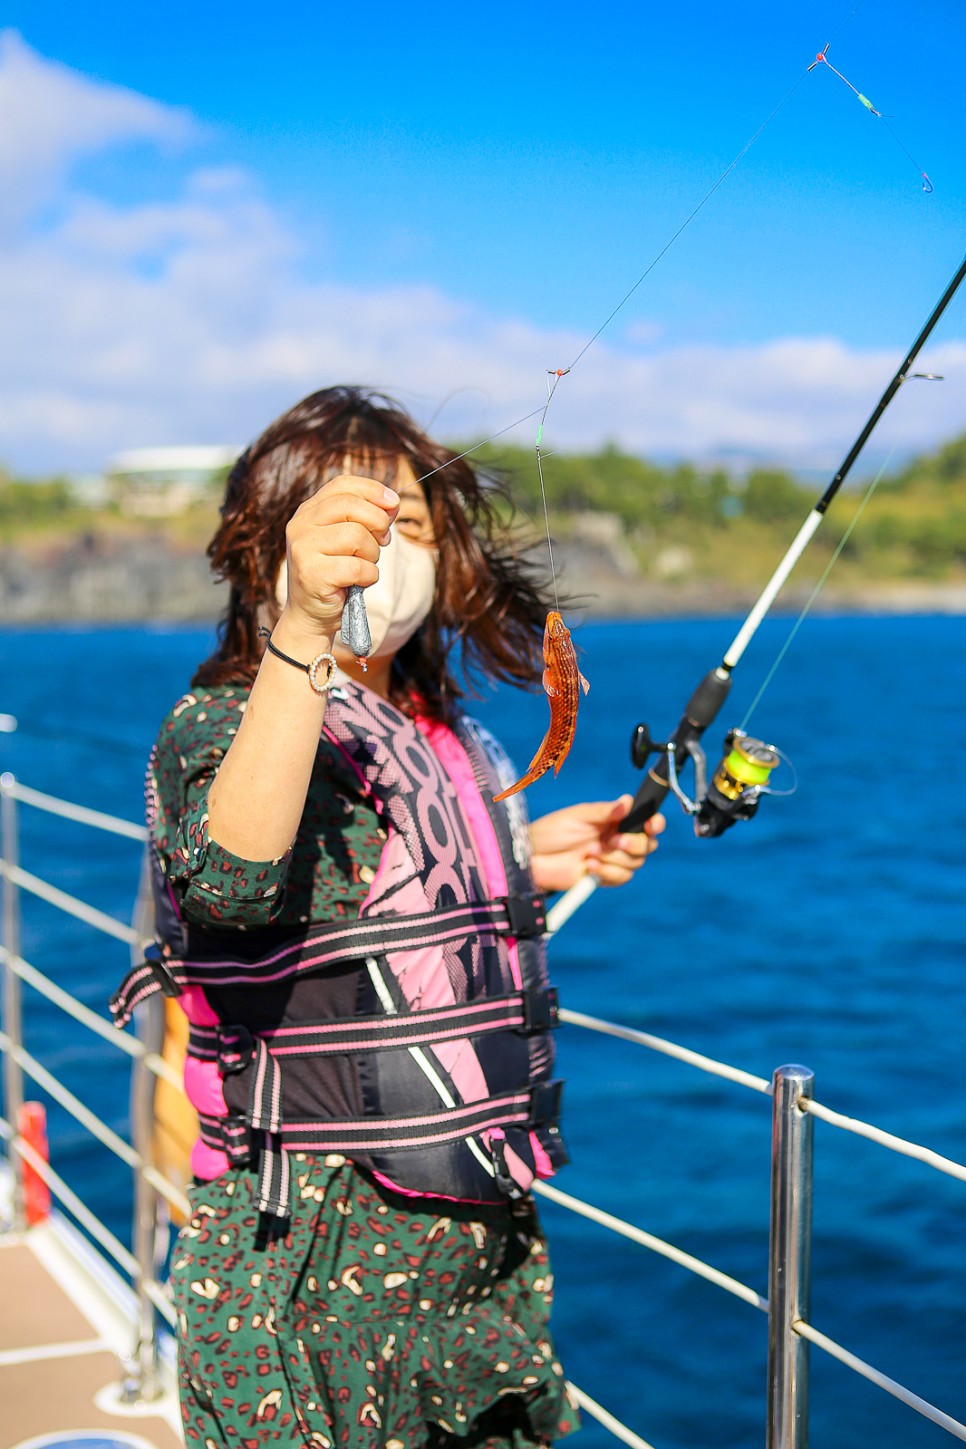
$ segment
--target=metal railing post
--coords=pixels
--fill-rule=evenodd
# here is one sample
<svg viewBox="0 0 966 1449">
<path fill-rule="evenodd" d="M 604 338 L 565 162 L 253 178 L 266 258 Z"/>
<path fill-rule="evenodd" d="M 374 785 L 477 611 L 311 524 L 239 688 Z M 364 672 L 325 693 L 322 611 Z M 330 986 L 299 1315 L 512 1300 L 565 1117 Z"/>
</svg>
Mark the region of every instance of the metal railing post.
<svg viewBox="0 0 966 1449">
<path fill-rule="evenodd" d="M 773 1078 L 773 1117 L 769 1267 L 769 1344 L 767 1449 L 808 1449 L 808 1344 L 795 1330 L 796 1320 L 807 1319 L 809 1310 L 813 1173 L 813 1121 L 799 1104 L 813 1095 L 814 1073 L 803 1065 L 788 1065 L 777 1068 Z"/>
<path fill-rule="evenodd" d="M 19 862 L 18 818 L 14 776 L 5 772 L 0 778 L 0 848 L 2 852 L 3 883 L 2 894 L 4 963 L 2 1005 L 3 1028 L 14 1050 L 22 1048 L 22 995 L 20 978 L 12 967 L 12 962 L 20 957 L 20 910 L 19 889 L 11 874 Z M 6 1116 L 15 1133 L 19 1130 L 24 1100 L 23 1071 L 13 1051 L 7 1051 L 4 1058 L 3 1080 Z M 11 1155 L 14 1178 L 13 1222 L 15 1230 L 21 1231 L 26 1227 L 23 1182 L 23 1160 L 15 1150 Z"/>
<path fill-rule="evenodd" d="M 139 1267 L 139 1276 L 135 1286 L 138 1297 L 138 1337 L 128 1376 L 122 1386 L 122 1398 L 129 1402 L 149 1402 L 161 1394 L 158 1360 L 157 1317 L 147 1286 L 158 1274 L 158 1193 L 144 1177 L 143 1164 L 154 1164 L 154 1112 L 156 1079 L 146 1066 L 143 1057 L 135 1059 L 132 1069 L 131 1112 L 132 1143 L 139 1155 L 143 1167 L 134 1173 L 133 1251 Z M 140 945 L 132 945 L 131 963 L 136 966 L 143 958 L 143 946 L 153 938 L 153 910 L 150 905 L 150 882 L 146 856 L 142 864 L 139 888 L 132 924 L 142 939 Z M 162 1004 L 153 1000 L 139 1010 L 138 1035 L 150 1052 L 161 1052 L 164 1038 L 164 1013 Z"/>
</svg>

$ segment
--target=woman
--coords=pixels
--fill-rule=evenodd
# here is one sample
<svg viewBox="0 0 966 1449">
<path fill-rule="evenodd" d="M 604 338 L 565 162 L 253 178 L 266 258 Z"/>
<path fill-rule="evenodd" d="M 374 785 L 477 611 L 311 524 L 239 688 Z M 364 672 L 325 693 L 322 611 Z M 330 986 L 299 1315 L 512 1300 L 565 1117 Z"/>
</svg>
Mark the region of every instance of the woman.
<svg viewBox="0 0 966 1449">
<path fill-rule="evenodd" d="M 546 601 L 527 566 L 514 555 L 496 494 L 384 397 L 339 387 L 310 396 L 270 426 L 234 467 L 210 558 L 232 589 L 218 647 L 164 723 L 149 771 L 149 819 L 156 857 L 163 959 L 128 980 L 116 1008 L 119 1018 L 159 984 L 177 992 L 191 1025 L 185 1085 L 200 1115 L 192 1209 L 173 1260 L 184 1427 L 188 1443 L 427 1446 L 546 1444 L 577 1426 L 547 1329 L 552 1281 L 528 1186 L 564 1161 L 552 1067 L 555 1000 L 545 978 L 540 891 L 563 890 L 590 869 L 607 885 L 626 882 L 656 844 L 658 816 L 643 836 L 619 831 L 631 797 L 564 808 L 528 827 L 519 795 L 498 806 L 491 797 L 517 777 L 493 740 L 462 716 L 451 654 L 485 678 L 527 685 L 538 679 Z M 372 644 L 365 661 L 338 640 L 348 589 L 364 588 Z"/>
</svg>

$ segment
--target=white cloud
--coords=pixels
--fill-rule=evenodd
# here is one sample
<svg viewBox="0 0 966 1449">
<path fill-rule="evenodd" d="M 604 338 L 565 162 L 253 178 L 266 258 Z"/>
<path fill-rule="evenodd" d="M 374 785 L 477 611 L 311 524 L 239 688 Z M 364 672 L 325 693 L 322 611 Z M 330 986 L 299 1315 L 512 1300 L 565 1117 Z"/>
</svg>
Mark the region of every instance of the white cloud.
<svg viewBox="0 0 966 1449">
<path fill-rule="evenodd" d="M 56 197 L 58 189 L 74 160 L 112 145 L 146 141 L 165 147 L 181 145 L 199 135 L 199 129 L 186 112 L 164 105 L 120 87 L 94 81 L 62 65 L 37 55 L 13 29 L 0 32 L 0 227 L 5 229 L 23 222 L 37 206 Z"/>
<path fill-rule="evenodd" d="M 634 320 L 624 330 L 623 336 L 625 342 L 631 345 L 648 345 L 657 342 L 665 335 L 666 329 L 664 324 L 647 320 Z"/>
<path fill-rule="evenodd" d="M 338 381 L 369 382 L 399 394 L 426 420 L 443 404 L 435 428 L 450 438 L 492 434 L 544 405 L 547 367 L 567 366 L 588 340 L 574 331 L 539 329 L 523 318 L 499 317 L 429 286 L 361 288 L 307 280 L 301 269 L 303 242 L 266 202 L 253 178 L 237 168 L 186 167 L 178 197 L 122 206 L 71 186 L 72 162 L 138 140 L 165 147 L 200 141 L 201 129 L 188 115 L 127 91 L 90 80 L 36 55 L 12 32 L 0 36 L 0 195 L 17 201 L 0 236 L 0 307 L 6 337 L 0 356 L 0 457 L 23 472 L 101 467 L 115 450 L 136 446 L 251 438 L 274 414 L 311 389 Z M 646 321 L 602 336 L 560 383 L 547 419 L 547 446 L 594 447 L 608 440 L 645 453 L 701 458 L 729 451 L 824 467 L 839 460 L 895 369 L 896 356 L 850 350 L 831 337 L 778 339 L 754 346 L 675 345 Z M 960 387 L 966 380 L 966 344 L 948 348 L 936 367 L 951 379 L 941 386 L 917 384 L 914 405 L 901 396 L 889 414 L 889 431 L 903 449 L 929 445 L 961 428 Z M 511 436 L 532 443 L 537 423 L 530 417 Z M 49 207 L 44 227 L 30 223 L 42 206 Z"/>
</svg>

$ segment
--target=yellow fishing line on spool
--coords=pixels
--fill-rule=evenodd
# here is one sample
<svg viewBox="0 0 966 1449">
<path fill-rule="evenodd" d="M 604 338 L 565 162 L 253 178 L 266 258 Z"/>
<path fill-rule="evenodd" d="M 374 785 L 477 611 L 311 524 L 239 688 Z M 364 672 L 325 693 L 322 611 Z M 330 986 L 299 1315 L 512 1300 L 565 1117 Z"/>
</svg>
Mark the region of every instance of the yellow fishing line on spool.
<svg viewBox="0 0 966 1449">
<path fill-rule="evenodd" d="M 729 752 L 720 763 L 713 777 L 713 784 L 728 800 L 736 800 L 743 790 L 751 786 L 764 786 L 768 784 L 771 772 L 779 763 L 779 754 L 773 747 L 749 736 L 736 737 Z"/>
</svg>

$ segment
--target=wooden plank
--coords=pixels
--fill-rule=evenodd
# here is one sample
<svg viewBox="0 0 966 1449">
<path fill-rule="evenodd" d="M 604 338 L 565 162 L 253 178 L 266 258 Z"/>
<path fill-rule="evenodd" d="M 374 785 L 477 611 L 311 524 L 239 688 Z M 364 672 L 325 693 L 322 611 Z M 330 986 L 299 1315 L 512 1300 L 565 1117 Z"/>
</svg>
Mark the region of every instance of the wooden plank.
<svg viewBox="0 0 966 1449">
<path fill-rule="evenodd" d="M 0 1352 L 66 1341 L 98 1340 L 90 1323 L 56 1282 L 46 1273 L 25 1241 L 0 1239 L 0 1332 Z"/>
<path fill-rule="evenodd" d="M 82 1310 L 81 1303 L 69 1294 L 31 1245 L 31 1236 L 0 1235 L 0 1449 L 14 1449 L 40 1436 L 63 1434 L 66 1449 L 72 1435 L 98 1433 L 105 1439 L 144 1449 L 182 1449 L 182 1437 L 171 1425 L 172 1406 L 163 1412 L 117 1412 L 113 1407 L 123 1371 L 117 1355 Z"/>
<path fill-rule="evenodd" d="M 106 1412 L 95 1401 L 96 1394 L 118 1382 L 118 1362 L 112 1353 L 104 1352 L 57 1360 L 38 1359 L 0 1368 L 0 1401 L 3 1405 L 0 1449 L 12 1449 L 38 1436 L 64 1433 L 66 1449 L 70 1435 L 100 1430 L 106 1439 L 114 1435 L 121 1443 L 142 1441 L 156 1449 L 182 1449 L 183 1440 L 158 1415 L 130 1416 Z"/>
</svg>

